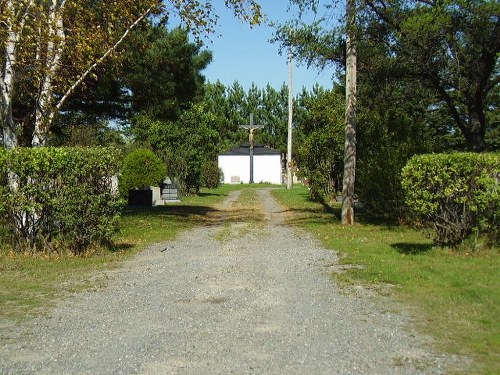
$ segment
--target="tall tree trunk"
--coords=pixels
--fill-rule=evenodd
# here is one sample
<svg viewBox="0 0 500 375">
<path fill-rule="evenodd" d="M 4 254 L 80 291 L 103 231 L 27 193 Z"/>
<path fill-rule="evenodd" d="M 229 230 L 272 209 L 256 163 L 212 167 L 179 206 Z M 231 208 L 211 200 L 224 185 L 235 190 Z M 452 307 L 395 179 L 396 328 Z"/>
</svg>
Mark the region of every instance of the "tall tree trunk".
<svg viewBox="0 0 500 375">
<path fill-rule="evenodd" d="M 13 86 L 14 80 L 14 70 L 16 62 L 16 47 L 18 39 L 17 33 L 13 30 L 10 21 L 5 51 L 5 57 L 4 68 L 1 80 L 1 95 L 2 99 L 1 114 L 1 118 L 3 134 L 3 143 L 5 148 L 13 148 L 17 146 L 17 139 L 15 126 L 12 114 Z"/>
<path fill-rule="evenodd" d="M 45 68 L 46 72 L 42 80 L 39 97 L 37 101 L 35 115 L 35 125 L 32 142 L 33 147 L 45 146 L 48 134 L 48 129 L 56 112 L 53 109 L 53 83 L 57 73 L 59 63 L 62 56 L 65 39 L 63 20 L 63 13 L 66 0 L 52 0 L 51 3 L 48 16 L 48 30 L 47 53 Z"/>
<path fill-rule="evenodd" d="M 17 146 L 17 138 L 15 125 L 13 120 L 12 111 L 15 67 L 17 59 L 17 44 L 19 40 L 19 36 L 22 28 L 16 28 L 16 10 L 14 6 L 14 0 L 7 0 L 5 4 L 5 8 L 7 32 L 4 54 L 4 63 L 0 78 L 1 100 L 1 105 L 0 120 L 2 127 L 3 146 L 6 148 L 13 148 Z"/>
<path fill-rule="evenodd" d="M 355 181 L 356 159 L 356 67 L 355 28 L 355 0 L 347 0 L 347 33 L 346 46 L 347 50 L 346 63 L 346 101 L 345 124 L 345 142 L 344 165 L 342 200 L 342 224 L 346 225 L 350 225 L 354 224 L 354 193 Z"/>
<path fill-rule="evenodd" d="M 6 39 L 4 47 L 4 61 L 0 77 L 0 121 L 2 133 L 2 143 L 5 148 L 15 148 L 18 144 L 17 132 L 12 113 L 12 106 L 14 90 L 15 73 L 15 69 L 17 62 L 17 47 L 24 29 L 26 20 L 30 11 L 33 6 L 34 0 L 27 0 L 23 1 L 17 0 L 6 0 L 4 5 L 3 14 L 5 15 L 6 35 Z"/>
<path fill-rule="evenodd" d="M 479 152 L 484 151 L 486 147 L 485 140 L 486 119 L 484 113 L 482 104 L 478 105 L 474 105 L 469 109 L 469 113 L 468 126 L 465 133 L 466 143 L 467 141 L 467 147 L 470 151 Z"/>
</svg>

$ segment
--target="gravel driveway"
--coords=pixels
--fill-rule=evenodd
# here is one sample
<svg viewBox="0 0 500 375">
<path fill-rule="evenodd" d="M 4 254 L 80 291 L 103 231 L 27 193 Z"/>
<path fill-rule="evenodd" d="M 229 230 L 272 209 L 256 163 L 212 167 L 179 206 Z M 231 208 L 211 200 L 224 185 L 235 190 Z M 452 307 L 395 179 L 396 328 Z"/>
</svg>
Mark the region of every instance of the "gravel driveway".
<svg viewBox="0 0 500 375">
<path fill-rule="evenodd" d="M 265 208 L 265 222 L 239 234 L 216 238 L 223 226 L 234 234 L 246 223 L 242 222 L 197 228 L 183 235 L 176 241 L 153 246 L 109 274 L 109 283 L 103 289 L 75 294 L 64 300 L 48 316 L 32 319 L 11 333 L 12 339 L 0 345 L 0 374 L 296 374 L 440 374 L 451 368 L 460 368 L 462 360 L 434 352 L 422 338 L 410 330 L 408 317 L 385 306 L 384 297 L 342 291 L 328 275 L 336 261 L 335 254 L 323 248 L 309 236 L 286 225 L 283 220 L 284 215 L 268 190 L 258 190 L 259 197 Z M 239 196 L 235 191 L 220 209 L 229 209 Z"/>
</svg>

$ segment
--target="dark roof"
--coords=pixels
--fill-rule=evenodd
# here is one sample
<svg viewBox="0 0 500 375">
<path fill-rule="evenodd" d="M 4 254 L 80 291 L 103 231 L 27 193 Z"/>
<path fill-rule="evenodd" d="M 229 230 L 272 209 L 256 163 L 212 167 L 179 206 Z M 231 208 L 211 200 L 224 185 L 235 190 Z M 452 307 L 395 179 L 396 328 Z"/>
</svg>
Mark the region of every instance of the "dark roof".
<svg viewBox="0 0 500 375">
<path fill-rule="evenodd" d="M 282 154 L 278 151 L 260 144 L 255 144 L 254 147 L 254 151 L 253 149 L 254 156 L 261 155 L 280 155 Z M 232 149 L 225 153 L 221 154 L 222 155 L 249 155 L 249 144 L 244 144 Z"/>
</svg>

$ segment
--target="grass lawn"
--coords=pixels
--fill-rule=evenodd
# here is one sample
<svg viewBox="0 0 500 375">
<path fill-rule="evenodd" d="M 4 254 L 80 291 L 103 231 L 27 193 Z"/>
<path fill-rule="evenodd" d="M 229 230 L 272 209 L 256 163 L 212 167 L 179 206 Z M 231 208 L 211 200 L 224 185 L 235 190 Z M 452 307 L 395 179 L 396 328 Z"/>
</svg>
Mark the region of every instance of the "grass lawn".
<svg viewBox="0 0 500 375">
<path fill-rule="evenodd" d="M 197 225 L 210 224 L 210 218 L 216 216 L 217 210 L 216 205 L 225 199 L 231 191 L 243 188 L 246 185 L 225 185 L 217 189 L 203 190 L 199 196 L 183 198 L 181 203 L 176 203 L 161 207 L 125 209 L 121 223 L 121 231 L 116 237 L 113 249 L 101 249 L 84 257 L 64 256 L 48 258 L 43 256 L 34 256 L 11 254 L 5 250 L 0 252 L 0 319 L 16 321 L 34 314 L 42 313 L 65 293 L 79 290 L 100 287 L 105 281 L 103 272 L 95 272 L 118 266 L 120 262 L 153 243 L 175 239 L 181 232 Z M 254 187 L 262 186 L 255 183 Z"/>
<path fill-rule="evenodd" d="M 291 222 L 311 232 L 329 248 L 340 253 L 340 263 L 362 265 L 333 276 L 343 283 L 368 285 L 375 287 L 390 284 L 392 294 L 411 308 L 419 329 L 435 338 L 436 347 L 449 352 L 468 356 L 474 360 L 473 374 L 500 374 L 500 254 L 498 249 L 477 253 L 454 253 L 446 249 L 432 247 L 431 241 L 412 229 L 389 223 L 371 223 L 358 215 L 356 225 L 349 227 L 340 225 L 340 205 L 326 206 L 308 201 L 308 190 L 299 186 L 290 191 L 283 189 L 274 191 L 275 196 L 291 211 Z"/>
</svg>

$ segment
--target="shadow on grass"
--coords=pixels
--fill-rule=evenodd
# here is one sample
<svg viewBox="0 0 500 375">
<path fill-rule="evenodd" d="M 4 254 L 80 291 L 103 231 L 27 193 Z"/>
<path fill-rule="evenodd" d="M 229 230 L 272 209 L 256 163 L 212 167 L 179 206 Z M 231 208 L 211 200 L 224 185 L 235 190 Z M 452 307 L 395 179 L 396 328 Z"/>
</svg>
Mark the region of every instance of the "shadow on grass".
<svg viewBox="0 0 500 375">
<path fill-rule="evenodd" d="M 425 253 L 433 249 L 433 245 L 432 244 L 410 243 L 394 243 L 396 244 L 391 244 L 391 248 L 392 247 L 402 254 L 412 255 L 416 255 Z"/>
<path fill-rule="evenodd" d="M 229 194 L 222 193 L 204 192 L 200 192 L 196 195 L 199 197 L 205 197 L 222 196 L 226 196 Z"/>
<path fill-rule="evenodd" d="M 120 252 L 126 252 L 134 248 L 136 246 L 130 243 L 120 242 L 118 243 L 113 243 L 112 245 L 108 246 L 107 245 L 107 250 L 113 253 Z"/>
<path fill-rule="evenodd" d="M 208 206 L 174 205 L 170 204 L 165 206 L 149 207 L 126 207 L 122 215 L 125 218 L 148 218 L 153 217 L 162 218 L 166 220 L 180 220 L 191 223 L 195 225 L 211 226 L 220 224 L 226 220 L 228 220 L 234 223 L 252 221 L 261 221 L 264 219 L 257 212 L 252 209 L 245 208 L 225 210 L 219 210 Z"/>
<path fill-rule="evenodd" d="M 168 204 L 170 205 L 151 207 L 134 207 L 128 206 L 124 209 L 123 214 L 124 217 L 142 216 L 158 216 L 177 217 L 187 218 L 204 216 L 213 213 L 220 212 L 212 207 L 204 206 L 196 206 L 177 204 L 179 205 L 172 204 Z"/>
<path fill-rule="evenodd" d="M 300 224 L 304 222 L 318 224 L 341 224 L 342 210 L 341 203 L 315 202 L 308 199 L 307 201 L 316 205 L 313 207 L 289 207 L 284 211 L 291 213 L 293 218 L 289 222 Z M 377 226 L 389 231 L 398 230 L 402 227 L 397 220 L 385 217 L 377 217 L 370 215 L 361 207 L 355 207 L 355 221 L 357 224 Z"/>
</svg>

